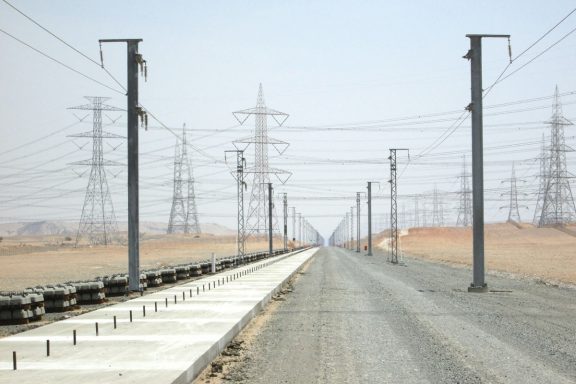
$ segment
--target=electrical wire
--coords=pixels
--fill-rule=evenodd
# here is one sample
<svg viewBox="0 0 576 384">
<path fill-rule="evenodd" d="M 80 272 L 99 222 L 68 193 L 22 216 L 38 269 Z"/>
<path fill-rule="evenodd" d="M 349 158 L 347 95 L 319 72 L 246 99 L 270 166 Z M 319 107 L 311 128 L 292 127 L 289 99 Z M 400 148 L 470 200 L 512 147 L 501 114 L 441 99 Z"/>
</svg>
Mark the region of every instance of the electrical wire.
<svg viewBox="0 0 576 384">
<path fill-rule="evenodd" d="M 127 92 L 127 89 L 104 67 L 103 63 L 98 62 L 70 44 L 46 28 L 16 7 L 10 3 L 6 0 L 1 0 L 5 3 L 37 26 L 52 36 L 65 45 L 91 62 L 102 68 L 109 76 L 114 82 Z"/>
<path fill-rule="evenodd" d="M 67 69 L 81 76 L 102 86 L 110 90 L 120 94 L 124 95 L 124 92 L 120 91 L 105 84 L 79 71 L 58 60 L 44 52 L 23 41 L 20 39 L 0 28 L 0 32 L 1 32 L 10 37 L 21 44 L 31 49 L 41 55 L 53 61 Z"/>
</svg>

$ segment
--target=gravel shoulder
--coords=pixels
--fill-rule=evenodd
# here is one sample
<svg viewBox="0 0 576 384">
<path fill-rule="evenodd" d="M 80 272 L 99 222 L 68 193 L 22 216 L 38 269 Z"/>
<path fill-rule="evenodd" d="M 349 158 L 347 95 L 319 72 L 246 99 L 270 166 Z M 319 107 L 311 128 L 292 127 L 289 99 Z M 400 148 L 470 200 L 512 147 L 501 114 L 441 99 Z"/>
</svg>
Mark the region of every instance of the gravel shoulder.
<svg viewBox="0 0 576 384">
<path fill-rule="evenodd" d="M 488 276 L 489 293 L 475 294 L 466 292 L 471 276 L 470 270 L 408 258 L 405 266 L 396 266 L 386 263 L 384 254 L 370 257 L 337 248 L 322 248 L 284 296 L 273 304 L 275 308 L 265 310 L 267 319 L 253 328 L 250 343 L 243 345 L 224 375 L 204 375 L 197 383 L 229 382 L 248 383 L 482 383 L 576 383 L 576 290 L 495 276 Z"/>
</svg>

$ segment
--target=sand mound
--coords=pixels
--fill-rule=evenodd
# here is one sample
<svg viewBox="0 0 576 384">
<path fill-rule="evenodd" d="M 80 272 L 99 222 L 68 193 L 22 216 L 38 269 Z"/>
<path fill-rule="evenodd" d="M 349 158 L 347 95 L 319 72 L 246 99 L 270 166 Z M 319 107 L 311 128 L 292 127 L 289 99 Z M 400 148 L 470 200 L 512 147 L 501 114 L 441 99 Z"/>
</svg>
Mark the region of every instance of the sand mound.
<svg viewBox="0 0 576 384">
<path fill-rule="evenodd" d="M 549 281 L 553 281 L 576 284 L 576 237 L 562 230 L 551 228 L 537 228 L 529 224 L 522 224 L 518 227 L 513 224 L 490 224 L 485 226 L 485 257 L 487 269 L 495 270 L 539 278 Z M 405 254 L 428 259 L 458 264 L 471 265 L 472 259 L 472 228 L 463 228 L 448 227 L 444 228 L 411 228 L 407 235 L 401 238 L 401 248 Z M 574 226 L 567 229 L 574 231 Z"/>
</svg>

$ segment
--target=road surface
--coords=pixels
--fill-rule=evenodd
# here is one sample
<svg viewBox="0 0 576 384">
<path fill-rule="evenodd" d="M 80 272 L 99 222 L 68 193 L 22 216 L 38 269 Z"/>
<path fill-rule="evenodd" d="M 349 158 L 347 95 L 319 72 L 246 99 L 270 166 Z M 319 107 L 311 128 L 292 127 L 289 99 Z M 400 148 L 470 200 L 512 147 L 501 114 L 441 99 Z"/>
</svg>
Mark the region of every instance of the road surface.
<svg viewBox="0 0 576 384">
<path fill-rule="evenodd" d="M 493 276 L 487 278 L 491 293 L 467 293 L 466 288 L 472 279 L 470 270 L 413 259 L 406 260 L 406 266 L 394 266 L 387 263 L 381 254 L 370 257 L 337 248 L 321 248 L 305 272 L 295 283 L 294 289 L 273 313 L 246 354 L 247 358 L 233 367 L 228 377 L 234 382 L 257 383 L 554 383 L 576 383 L 576 290 L 548 286 L 529 281 Z"/>
</svg>

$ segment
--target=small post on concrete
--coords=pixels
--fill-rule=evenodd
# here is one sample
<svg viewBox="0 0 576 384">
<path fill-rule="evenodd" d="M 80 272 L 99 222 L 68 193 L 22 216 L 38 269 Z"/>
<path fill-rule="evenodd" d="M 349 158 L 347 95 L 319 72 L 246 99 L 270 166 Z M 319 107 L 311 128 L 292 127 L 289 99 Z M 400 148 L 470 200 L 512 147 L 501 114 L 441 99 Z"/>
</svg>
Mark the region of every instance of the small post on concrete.
<svg viewBox="0 0 576 384">
<path fill-rule="evenodd" d="M 16 351 L 13 351 L 13 370 L 17 370 L 17 356 Z"/>
<path fill-rule="evenodd" d="M 114 330 L 115 329 L 117 328 L 117 318 L 115 314 L 113 317 Z"/>
<path fill-rule="evenodd" d="M 46 340 L 46 356 L 49 357 L 50 355 L 50 340 L 48 340 L 50 339 Z"/>
<path fill-rule="evenodd" d="M 133 320 L 133 317 L 132 310 L 129 310 L 129 320 L 132 324 Z"/>
<path fill-rule="evenodd" d="M 142 308 L 143 313 L 143 317 L 146 317 L 146 307 L 144 304 Z"/>
<path fill-rule="evenodd" d="M 98 322 L 95 322 L 95 332 L 96 336 L 99 336 L 99 329 Z"/>
<path fill-rule="evenodd" d="M 76 345 L 77 343 L 77 335 L 76 330 L 73 330 L 73 345 Z"/>
<path fill-rule="evenodd" d="M 155 313 L 156 312 L 158 311 L 157 306 L 157 302 L 154 302 Z"/>
</svg>

